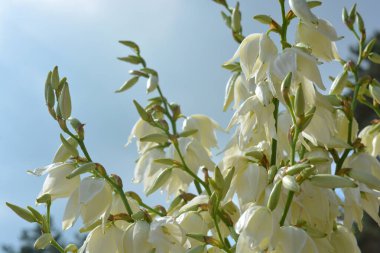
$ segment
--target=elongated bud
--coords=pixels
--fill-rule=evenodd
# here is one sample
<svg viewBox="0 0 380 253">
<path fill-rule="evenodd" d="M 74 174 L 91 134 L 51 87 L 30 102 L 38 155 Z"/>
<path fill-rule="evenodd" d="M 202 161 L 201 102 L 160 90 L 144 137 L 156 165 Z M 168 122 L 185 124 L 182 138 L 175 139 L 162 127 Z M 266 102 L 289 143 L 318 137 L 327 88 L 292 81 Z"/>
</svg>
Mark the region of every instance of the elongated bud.
<svg viewBox="0 0 380 253">
<path fill-rule="evenodd" d="M 122 179 L 117 175 L 115 174 L 111 174 L 110 178 L 117 184 L 115 185 L 118 185 L 121 189 L 123 186 Z"/>
<path fill-rule="evenodd" d="M 368 41 L 368 43 L 365 47 L 363 51 L 362 57 L 363 56 L 365 58 L 367 58 L 370 52 L 371 53 L 373 49 L 373 48 L 376 44 L 377 40 L 378 39 L 374 38 L 372 40 L 371 39 L 369 43 Z"/>
<path fill-rule="evenodd" d="M 147 196 L 151 194 L 157 190 L 167 182 L 167 180 L 171 177 L 172 169 L 173 168 L 167 168 L 160 172 L 160 173 L 155 179 L 153 183 L 146 192 L 146 194 Z"/>
<path fill-rule="evenodd" d="M 340 188 L 353 187 L 357 187 L 357 184 L 356 184 L 351 180 L 347 178 L 339 176 L 328 174 L 318 174 L 309 178 L 310 182 L 314 185 L 319 187 L 328 188 Z"/>
<path fill-rule="evenodd" d="M 298 163 L 300 164 L 296 164 L 287 168 L 286 170 L 286 174 L 291 176 L 299 173 L 305 169 L 311 167 L 311 165 L 307 163 Z"/>
<path fill-rule="evenodd" d="M 36 219 L 30 211 L 21 207 L 14 205 L 10 203 L 6 202 L 6 205 L 21 218 L 24 219 L 24 220 L 32 223 L 37 221 Z"/>
<path fill-rule="evenodd" d="M 208 210 L 211 216 L 211 217 L 215 217 L 216 213 L 217 213 L 219 200 L 218 195 L 216 192 L 213 192 L 209 200 L 208 205 Z"/>
<path fill-rule="evenodd" d="M 72 110 L 71 103 L 71 98 L 70 96 L 69 87 L 67 83 L 64 84 L 60 95 L 58 101 L 60 112 L 60 114 L 63 119 L 67 119 L 70 117 L 71 113 L 71 108 Z"/>
<path fill-rule="evenodd" d="M 181 113 L 181 109 L 179 105 L 174 103 L 172 103 L 171 105 L 170 103 L 170 108 L 173 114 L 173 119 L 176 120 L 180 117 Z"/>
<path fill-rule="evenodd" d="M 37 211 L 37 210 L 30 206 L 27 206 L 27 208 L 33 215 L 37 222 L 41 224 L 44 220 L 44 218 L 42 214 Z"/>
<path fill-rule="evenodd" d="M 144 121 L 151 122 L 151 118 L 143 107 L 135 100 L 133 100 L 133 102 L 140 116 Z"/>
<path fill-rule="evenodd" d="M 38 250 L 43 249 L 44 249 L 51 244 L 50 243 L 53 239 L 52 235 L 49 233 L 44 233 L 36 240 L 34 244 L 34 248 Z"/>
<path fill-rule="evenodd" d="M 264 155 L 262 152 L 258 151 L 252 151 L 247 153 L 246 152 L 245 156 L 248 156 L 253 158 L 258 161 L 261 161 L 263 159 Z"/>
<path fill-rule="evenodd" d="M 138 203 L 140 203 L 138 204 L 142 203 L 142 199 L 140 198 L 138 194 L 132 191 L 128 191 L 127 193 L 126 191 L 126 196 L 127 196 L 133 199 Z"/>
<path fill-rule="evenodd" d="M 345 70 L 337 76 L 334 80 L 334 81 L 331 86 L 331 88 L 329 94 L 334 95 L 340 95 L 345 87 L 347 83 L 348 75 L 348 74 L 347 70 Z"/>
<path fill-rule="evenodd" d="M 234 32 L 240 32 L 241 30 L 241 13 L 239 9 L 240 5 L 239 2 L 237 2 L 235 8 L 233 9 L 231 19 L 232 17 L 231 27 Z"/>
<path fill-rule="evenodd" d="M 343 8 L 342 13 L 342 20 L 346 25 L 349 29 L 352 29 L 353 28 L 353 24 L 350 22 L 347 10 L 346 8 Z"/>
<path fill-rule="evenodd" d="M 316 107 L 315 106 L 313 107 L 307 112 L 306 113 L 304 118 L 301 122 L 300 126 L 298 126 L 301 131 L 305 129 L 310 123 L 313 117 L 316 110 Z"/>
<path fill-rule="evenodd" d="M 89 172 L 90 172 L 96 169 L 96 164 L 91 162 L 84 164 L 75 169 L 65 178 L 70 179 L 82 174 Z"/>
<path fill-rule="evenodd" d="M 292 79 L 292 72 L 289 72 L 286 76 L 282 82 L 281 87 L 281 89 L 282 95 L 286 104 L 290 109 L 291 107 L 291 103 L 289 94 L 290 90 L 291 83 Z"/>
<path fill-rule="evenodd" d="M 372 62 L 378 64 L 380 64 L 380 55 L 376 53 L 372 52 L 370 54 L 369 52 L 368 59 Z"/>
<path fill-rule="evenodd" d="M 54 106 L 55 102 L 54 90 L 53 90 L 51 82 L 51 77 L 52 73 L 51 70 L 48 74 L 45 84 L 45 99 L 46 105 L 50 108 L 52 108 Z"/>
<path fill-rule="evenodd" d="M 58 67 L 56 66 L 55 66 L 52 72 L 51 77 L 51 85 L 54 90 L 55 88 L 55 90 L 59 88 L 60 80 L 58 71 Z"/>
<path fill-rule="evenodd" d="M 289 190 L 289 191 L 298 192 L 300 191 L 300 187 L 298 183 L 296 181 L 294 177 L 289 175 L 286 175 L 286 176 L 282 178 L 282 183 L 284 187 L 285 188 Z"/>
<path fill-rule="evenodd" d="M 357 7 L 356 2 L 352 7 L 349 14 L 349 18 L 352 24 L 355 22 L 357 14 L 356 7 L 356 5 Z"/>
<path fill-rule="evenodd" d="M 356 13 L 358 25 L 358 28 L 361 33 L 361 34 L 365 36 L 366 32 L 364 21 L 363 19 L 359 13 Z"/>
<path fill-rule="evenodd" d="M 131 78 L 122 85 L 119 89 L 115 91 L 116 93 L 120 93 L 128 90 L 134 86 L 138 81 L 139 80 L 139 76 L 135 76 Z"/>
<path fill-rule="evenodd" d="M 269 25 L 271 24 L 273 20 L 270 16 L 266 15 L 257 15 L 252 18 L 263 24 L 269 24 Z"/>
<path fill-rule="evenodd" d="M 303 118 L 305 111 L 305 100 L 303 91 L 302 86 L 303 85 L 299 85 L 297 88 L 295 98 L 295 104 L 294 108 L 295 112 L 295 115 L 300 118 Z"/>
<path fill-rule="evenodd" d="M 158 76 L 154 75 L 149 75 L 149 77 L 147 83 L 147 88 L 146 86 L 147 93 L 149 93 L 153 91 L 157 88 L 158 84 Z"/>
<path fill-rule="evenodd" d="M 275 165 L 273 165 L 269 168 L 268 173 L 268 184 L 273 182 L 274 179 L 277 173 L 278 169 L 279 168 Z"/>
<path fill-rule="evenodd" d="M 274 186 L 270 194 L 268 201 L 267 207 L 272 211 L 275 209 L 278 203 L 280 198 L 282 185 L 282 181 L 280 179 Z"/>
</svg>

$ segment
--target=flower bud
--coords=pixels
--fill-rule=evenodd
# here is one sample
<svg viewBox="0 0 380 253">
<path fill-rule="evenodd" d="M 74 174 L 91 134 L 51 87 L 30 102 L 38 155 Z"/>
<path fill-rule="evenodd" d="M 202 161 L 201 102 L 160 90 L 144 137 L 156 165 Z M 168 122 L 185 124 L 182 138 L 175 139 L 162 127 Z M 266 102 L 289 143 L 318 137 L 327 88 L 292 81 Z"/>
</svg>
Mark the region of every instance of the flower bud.
<svg viewBox="0 0 380 253">
<path fill-rule="evenodd" d="M 38 250 L 43 249 L 44 249 L 51 244 L 50 243 L 53 239 L 52 235 L 49 233 L 44 233 L 36 240 L 34 244 L 34 248 Z"/>
<path fill-rule="evenodd" d="M 51 87 L 56 90 L 57 89 L 58 89 L 60 83 L 59 78 L 58 68 L 59 67 L 55 66 L 52 72 L 51 77 Z"/>
<path fill-rule="evenodd" d="M 69 89 L 69 87 L 67 83 L 64 83 L 62 89 L 61 93 L 58 100 L 59 110 L 60 108 L 60 114 L 63 119 L 67 119 L 70 117 L 71 113 L 71 99 Z"/>
<path fill-rule="evenodd" d="M 281 89 L 282 95 L 286 104 L 290 109 L 291 107 L 291 103 L 290 99 L 289 94 L 292 78 L 292 72 L 289 72 L 283 80 L 281 85 Z"/>
<path fill-rule="evenodd" d="M 289 190 L 289 191 L 298 192 L 300 191 L 300 187 L 298 183 L 296 181 L 294 177 L 289 175 L 286 175 L 286 176 L 282 178 L 282 183 L 284 187 L 285 188 Z"/>
<path fill-rule="evenodd" d="M 172 168 L 167 168 L 163 170 L 162 170 L 155 179 L 154 181 L 146 191 L 146 194 L 147 196 L 151 194 L 157 190 L 167 182 L 167 181 L 171 176 L 172 172 Z"/>
<path fill-rule="evenodd" d="M 119 93 L 120 93 L 125 91 L 131 88 L 138 82 L 139 78 L 139 76 L 135 76 L 133 77 L 124 83 L 119 89 L 114 92 Z"/>
<path fill-rule="evenodd" d="M 25 220 L 25 221 L 32 222 L 36 222 L 36 220 L 31 212 L 28 210 L 12 204 L 7 202 L 6 201 L 6 205 L 21 218 Z"/>
<path fill-rule="evenodd" d="M 334 81 L 331 86 L 329 94 L 334 95 L 340 95 L 345 87 L 347 83 L 348 78 L 348 74 L 347 70 L 345 70 L 337 76 L 334 80 Z"/>
<path fill-rule="evenodd" d="M 357 180 L 360 182 L 365 184 L 369 187 L 376 190 L 380 191 L 380 180 L 374 176 L 364 171 L 362 171 L 355 169 L 353 169 L 349 171 L 348 175 L 352 178 Z"/>
<path fill-rule="evenodd" d="M 307 163 L 298 163 L 300 164 L 296 164 L 291 166 L 286 169 L 286 174 L 291 176 L 299 173 L 305 169 L 309 167 L 311 167 L 311 165 Z"/>
<path fill-rule="evenodd" d="M 295 109 L 295 115 L 300 118 L 303 118 L 305 111 L 305 100 L 303 91 L 302 86 L 303 85 L 299 85 L 297 88 L 295 98 L 295 103 L 294 101 L 295 106 L 294 111 Z"/>
<path fill-rule="evenodd" d="M 270 16 L 266 15 L 257 15 L 252 18 L 263 24 L 267 24 L 270 25 L 273 21 L 273 20 Z"/>
<path fill-rule="evenodd" d="M 373 99 L 378 103 L 380 103 L 380 87 L 379 85 L 375 85 L 371 84 L 369 86 L 369 90 L 371 94 Z"/>
<path fill-rule="evenodd" d="M 351 180 L 347 178 L 339 176 L 328 174 L 318 174 L 316 175 L 309 178 L 309 179 L 312 184 L 319 187 L 328 188 L 340 188 L 353 187 L 357 187 L 357 184 L 356 184 Z"/>
<path fill-rule="evenodd" d="M 147 93 L 149 93 L 153 91 L 157 88 L 158 84 L 158 76 L 156 75 L 149 75 L 148 82 L 147 80 L 147 85 L 146 90 L 147 88 Z"/>
<path fill-rule="evenodd" d="M 373 48 L 376 44 L 377 43 L 377 39 L 375 38 L 372 39 L 372 40 L 368 42 L 368 43 L 365 47 L 362 54 L 364 55 L 361 55 L 365 58 L 368 57 L 369 53 L 371 53 Z"/>
<path fill-rule="evenodd" d="M 78 249 L 76 245 L 74 244 L 69 244 L 65 247 L 64 252 L 65 253 L 69 252 L 76 253 L 77 253 Z"/>
<path fill-rule="evenodd" d="M 282 181 L 280 179 L 274 186 L 270 194 L 268 201 L 267 207 L 272 211 L 276 208 L 277 205 L 280 198 L 282 185 Z"/>
<path fill-rule="evenodd" d="M 237 2 L 235 8 L 233 9 L 231 19 L 232 17 L 231 27 L 234 32 L 240 32 L 241 30 L 241 13 L 239 9 L 239 2 Z"/>
<path fill-rule="evenodd" d="M 372 62 L 378 64 L 380 64 L 380 55 L 376 53 L 372 52 L 370 54 L 369 52 L 368 59 Z"/>
</svg>

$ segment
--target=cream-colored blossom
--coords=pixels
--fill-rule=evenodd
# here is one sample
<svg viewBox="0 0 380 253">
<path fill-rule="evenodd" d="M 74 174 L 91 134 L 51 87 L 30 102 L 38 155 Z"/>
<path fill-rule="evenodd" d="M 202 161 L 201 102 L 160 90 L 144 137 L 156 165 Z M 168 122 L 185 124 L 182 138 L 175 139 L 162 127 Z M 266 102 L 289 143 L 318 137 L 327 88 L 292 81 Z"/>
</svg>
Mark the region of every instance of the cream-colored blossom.
<svg viewBox="0 0 380 253">
<path fill-rule="evenodd" d="M 313 14 L 308 6 L 307 2 L 304 0 L 289 0 L 289 5 L 293 12 L 297 17 L 305 22 L 311 23 L 315 25 L 318 25 L 318 18 Z"/>
<path fill-rule="evenodd" d="M 123 253 L 148 253 L 152 251 L 153 247 L 148 241 L 149 238 L 150 226 L 147 222 L 142 220 L 138 220 L 129 226 L 125 231 L 123 235 L 122 241 L 123 249 Z"/>
<path fill-rule="evenodd" d="M 305 22 L 300 22 L 297 28 L 296 37 L 296 43 L 302 43 L 310 47 L 313 55 L 320 59 L 327 61 L 335 60 L 339 60 L 340 58 L 338 54 L 335 42 L 340 39 L 331 23 L 326 20 L 322 19 L 318 19 L 318 26 Z"/>
<path fill-rule="evenodd" d="M 317 248 L 315 244 L 311 238 L 303 229 L 291 226 L 284 226 L 286 227 L 281 227 L 276 235 L 276 239 L 272 242 L 272 248 L 275 248 L 269 253 L 319 253 Z"/>
<path fill-rule="evenodd" d="M 122 241 L 123 231 L 118 228 L 114 226 L 108 226 L 104 230 L 102 226 L 98 226 L 90 232 L 87 237 L 81 248 L 79 249 L 78 253 L 100 253 L 109 252 L 120 253 L 124 253 L 122 246 Z"/>
<path fill-rule="evenodd" d="M 338 225 L 337 230 L 332 233 L 330 241 L 334 249 L 333 253 L 359 253 L 361 252 L 357 244 L 356 238 L 355 237 L 353 233 L 351 232 L 346 228 L 344 226 Z"/>
<path fill-rule="evenodd" d="M 361 138 L 361 142 L 365 145 L 366 149 L 366 151 L 372 155 L 372 156 L 376 157 L 380 155 L 380 124 L 374 124 L 376 125 L 371 125 L 367 126 L 363 129 L 361 131 L 359 134 L 359 138 Z"/>
</svg>

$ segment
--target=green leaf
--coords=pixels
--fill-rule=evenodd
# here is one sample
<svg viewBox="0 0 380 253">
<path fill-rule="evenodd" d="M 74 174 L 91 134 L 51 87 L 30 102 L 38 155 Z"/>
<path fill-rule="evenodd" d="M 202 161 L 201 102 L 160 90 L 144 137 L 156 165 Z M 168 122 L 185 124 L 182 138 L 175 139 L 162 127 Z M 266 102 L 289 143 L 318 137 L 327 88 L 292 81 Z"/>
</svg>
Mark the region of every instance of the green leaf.
<svg viewBox="0 0 380 253">
<path fill-rule="evenodd" d="M 171 176 L 172 168 L 167 168 L 160 172 L 160 174 L 155 179 L 153 183 L 149 189 L 147 190 L 146 194 L 147 196 L 153 193 L 161 187 Z"/>
<path fill-rule="evenodd" d="M 151 121 L 149 116 L 148 114 L 142 106 L 135 100 L 133 100 L 133 102 L 137 110 L 137 111 L 142 119 L 145 121 L 149 122 Z"/>
<path fill-rule="evenodd" d="M 139 64 L 143 62 L 143 59 L 142 58 L 137 56 L 130 55 L 126 57 L 120 57 L 118 58 L 119 60 L 127 62 L 133 64 Z"/>
<path fill-rule="evenodd" d="M 166 135 L 160 134 L 152 134 L 145 136 L 141 138 L 140 139 L 141 142 L 150 142 L 161 143 L 166 142 L 168 141 L 168 137 Z"/>
<path fill-rule="evenodd" d="M 122 40 L 118 42 L 130 48 L 137 54 L 141 53 L 140 52 L 139 46 L 134 42 L 132 41 Z"/>
<path fill-rule="evenodd" d="M 135 76 L 133 77 L 124 83 L 119 89 L 114 92 L 119 93 L 120 93 L 125 91 L 129 89 L 135 85 L 138 81 L 139 80 L 139 76 Z"/>
<path fill-rule="evenodd" d="M 190 129 L 192 130 L 185 131 L 179 134 L 179 137 L 188 137 L 192 135 L 193 135 L 199 131 L 196 129 Z"/>
<path fill-rule="evenodd" d="M 26 209 L 20 207 L 7 202 L 6 201 L 6 205 L 14 212 L 20 217 L 25 220 L 32 223 L 37 221 L 36 219 L 30 211 Z"/>
</svg>

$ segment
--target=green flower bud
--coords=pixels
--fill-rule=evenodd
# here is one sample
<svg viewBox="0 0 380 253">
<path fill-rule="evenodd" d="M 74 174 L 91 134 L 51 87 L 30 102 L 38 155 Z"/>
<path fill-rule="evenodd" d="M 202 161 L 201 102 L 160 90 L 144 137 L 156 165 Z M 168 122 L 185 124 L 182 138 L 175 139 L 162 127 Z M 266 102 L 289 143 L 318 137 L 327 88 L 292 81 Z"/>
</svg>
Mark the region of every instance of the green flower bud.
<svg viewBox="0 0 380 253">
<path fill-rule="evenodd" d="M 67 83 L 63 84 L 61 93 L 58 100 L 59 107 L 60 111 L 60 115 L 63 119 L 67 119 L 70 117 L 72 108 L 71 105 L 71 99 L 69 89 L 69 87 Z"/>
<path fill-rule="evenodd" d="M 289 175 L 286 175 L 286 176 L 282 178 L 282 183 L 284 187 L 285 188 L 289 190 L 289 191 L 298 192 L 300 191 L 300 186 L 296 181 L 294 177 Z"/>
<path fill-rule="evenodd" d="M 299 85 L 297 88 L 295 98 L 295 103 L 294 101 L 295 106 L 294 111 L 295 109 L 295 115 L 300 118 L 303 118 L 305 113 L 305 100 L 303 91 L 302 86 L 303 85 Z"/>
<path fill-rule="evenodd" d="M 36 219 L 30 211 L 26 209 L 20 207 L 7 202 L 6 201 L 6 205 L 21 218 L 27 221 L 32 223 L 37 221 Z"/>
<path fill-rule="evenodd" d="M 357 187 L 357 184 L 356 184 L 351 180 L 347 178 L 339 176 L 328 174 L 318 174 L 309 178 L 310 182 L 314 185 L 319 187 L 328 188 L 340 188 L 353 187 Z"/>
<path fill-rule="evenodd" d="M 36 240 L 34 244 L 34 248 L 38 250 L 43 249 L 50 245 L 50 244 L 53 239 L 52 235 L 49 233 L 44 233 Z"/>
<path fill-rule="evenodd" d="M 55 66 L 52 72 L 51 77 L 51 85 L 53 89 L 57 90 L 59 87 L 60 81 L 59 77 L 58 68 L 59 67 Z"/>
<path fill-rule="evenodd" d="M 376 53 L 372 52 L 370 54 L 369 52 L 368 59 L 372 62 L 378 64 L 380 64 L 380 55 Z"/>
<path fill-rule="evenodd" d="M 277 181 L 272 190 L 269 197 L 267 207 L 272 211 L 275 209 L 278 203 L 280 198 L 282 185 L 282 181 L 280 180 L 278 181 Z"/>
<path fill-rule="evenodd" d="M 169 178 L 171 177 L 172 169 L 173 168 L 167 168 L 163 170 L 162 170 L 158 176 L 155 179 L 151 186 L 147 189 L 146 194 L 147 196 L 153 193 L 166 183 Z"/>
<path fill-rule="evenodd" d="M 240 32 L 241 30 L 241 13 L 239 9 L 239 2 L 237 2 L 235 8 L 233 9 L 231 19 L 232 17 L 231 27 L 234 32 Z"/>
</svg>

